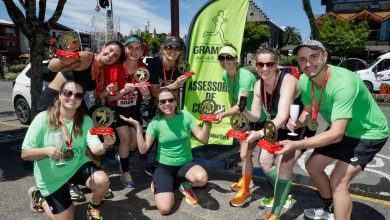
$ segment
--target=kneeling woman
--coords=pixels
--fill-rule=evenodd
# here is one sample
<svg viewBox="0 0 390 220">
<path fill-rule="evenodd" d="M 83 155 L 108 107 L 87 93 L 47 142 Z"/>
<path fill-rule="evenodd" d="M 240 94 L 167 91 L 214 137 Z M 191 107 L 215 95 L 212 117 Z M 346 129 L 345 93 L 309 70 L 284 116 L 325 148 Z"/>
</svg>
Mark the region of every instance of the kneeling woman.
<svg viewBox="0 0 390 220">
<path fill-rule="evenodd" d="M 88 215 L 90 219 L 101 219 L 99 208 L 102 200 L 106 194 L 109 186 L 109 179 L 105 172 L 98 169 L 96 165 L 86 156 L 87 144 L 93 154 L 102 155 L 115 141 L 115 137 L 108 135 L 104 135 L 104 143 L 101 143 L 97 135 L 91 135 L 89 131 L 93 126 L 91 118 L 85 114 L 80 106 L 83 98 L 84 89 L 81 85 L 73 81 L 67 81 L 61 86 L 57 100 L 50 106 L 48 110 L 38 114 L 33 121 L 28 130 L 23 143 L 21 156 L 23 160 L 27 160 L 34 161 L 34 176 L 38 189 L 34 188 L 29 190 L 32 197 L 32 208 L 37 210 L 43 208 L 49 219 L 74 219 L 75 208 L 70 197 L 68 181 L 78 184 L 87 186 L 92 192 L 92 199 L 88 206 Z M 57 160 L 64 160 L 65 163 L 59 164 Z M 55 142 L 55 136 L 60 137 Z"/>
<path fill-rule="evenodd" d="M 187 203 L 195 205 L 198 201 L 191 187 L 201 187 L 206 185 L 208 178 L 206 170 L 192 161 L 191 143 L 190 143 L 191 133 L 205 145 L 208 141 L 210 129 L 210 125 L 207 121 L 202 128 L 198 126 L 195 118 L 188 112 L 184 110 L 179 110 L 178 106 L 178 102 L 172 91 L 166 88 L 160 89 L 156 100 L 157 108 L 156 115 L 149 124 L 146 132 L 145 139 L 143 137 L 142 128 L 136 120 L 121 116 L 122 119 L 132 124 L 136 127 L 138 148 L 141 153 L 146 153 L 151 146 L 155 139 L 158 139 L 157 154 L 156 161 L 158 164 L 153 176 L 152 189 L 154 191 L 156 204 L 161 214 L 165 215 L 169 213 L 174 204 L 174 188 L 180 184 L 180 190 L 186 198 Z"/>
</svg>

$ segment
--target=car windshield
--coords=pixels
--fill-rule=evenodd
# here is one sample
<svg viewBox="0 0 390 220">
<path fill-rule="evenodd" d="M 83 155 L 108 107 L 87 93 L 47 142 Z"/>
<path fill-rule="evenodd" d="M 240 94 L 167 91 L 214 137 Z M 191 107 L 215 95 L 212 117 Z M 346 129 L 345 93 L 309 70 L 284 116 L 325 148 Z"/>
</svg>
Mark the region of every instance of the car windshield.
<svg viewBox="0 0 390 220">
<path fill-rule="evenodd" d="M 367 67 L 367 69 L 370 68 L 375 64 L 382 58 L 379 57 L 377 58 L 370 63 Z"/>
</svg>

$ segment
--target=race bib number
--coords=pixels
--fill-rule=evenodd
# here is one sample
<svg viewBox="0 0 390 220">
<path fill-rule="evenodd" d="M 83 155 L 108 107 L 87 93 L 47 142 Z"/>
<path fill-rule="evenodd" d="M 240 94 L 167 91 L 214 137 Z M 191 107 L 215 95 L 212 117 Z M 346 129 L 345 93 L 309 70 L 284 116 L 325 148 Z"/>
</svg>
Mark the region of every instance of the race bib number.
<svg viewBox="0 0 390 220">
<path fill-rule="evenodd" d="M 134 99 L 130 100 L 118 100 L 117 102 L 117 106 L 120 107 L 128 107 L 136 105 L 136 100 Z"/>
</svg>

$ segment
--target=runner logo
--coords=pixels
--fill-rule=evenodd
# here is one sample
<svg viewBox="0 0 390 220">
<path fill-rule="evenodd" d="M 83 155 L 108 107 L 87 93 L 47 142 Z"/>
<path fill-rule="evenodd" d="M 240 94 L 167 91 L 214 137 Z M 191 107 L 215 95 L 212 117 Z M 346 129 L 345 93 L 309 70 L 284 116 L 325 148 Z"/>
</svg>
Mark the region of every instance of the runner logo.
<svg viewBox="0 0 390 220">
<path fill-rule="evenodd" d="M 350 160 L 351 162 L 355 162 L 358 161 L 358 157 L 354 156 L 356 157 L 351 158 Z"/>
<path fill-rule="evenodd" d="M 216 16 L 212 18 L 212 22 L 214 23 L 214 29 L 211 31 L 205 31 L 203 34 L 203 38 L 205 38 L 207 36 L 212 36 L 219 35 L 220 38 L 222 43 L 223 44 L 229 42 L 225 39 L 224 32 L 224 28 L 222 27 L 228 20 L 228 19 L 224 17 L 224 11 L 222 10 L 220 10 Z"/>
</svg>

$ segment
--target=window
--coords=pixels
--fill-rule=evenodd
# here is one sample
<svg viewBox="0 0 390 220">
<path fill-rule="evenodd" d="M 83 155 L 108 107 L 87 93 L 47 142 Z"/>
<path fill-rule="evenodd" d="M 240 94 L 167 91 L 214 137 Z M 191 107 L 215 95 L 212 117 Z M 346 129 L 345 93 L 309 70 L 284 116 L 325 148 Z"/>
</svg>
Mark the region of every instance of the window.
<svg viewBox="0 0 390 220">
<path fill-rule="evenodd" d="M 5 29 L 5 33 L 10 34 L 15 36 L 16 34 L 16 32 L 14 28 L 6 27 Z"/>
<path fill-rule="evenodd" d="M 7 41 L 6 44 L 7 47 L 16 47 L 16 42 L 12 41 Z"/>
</svg>

